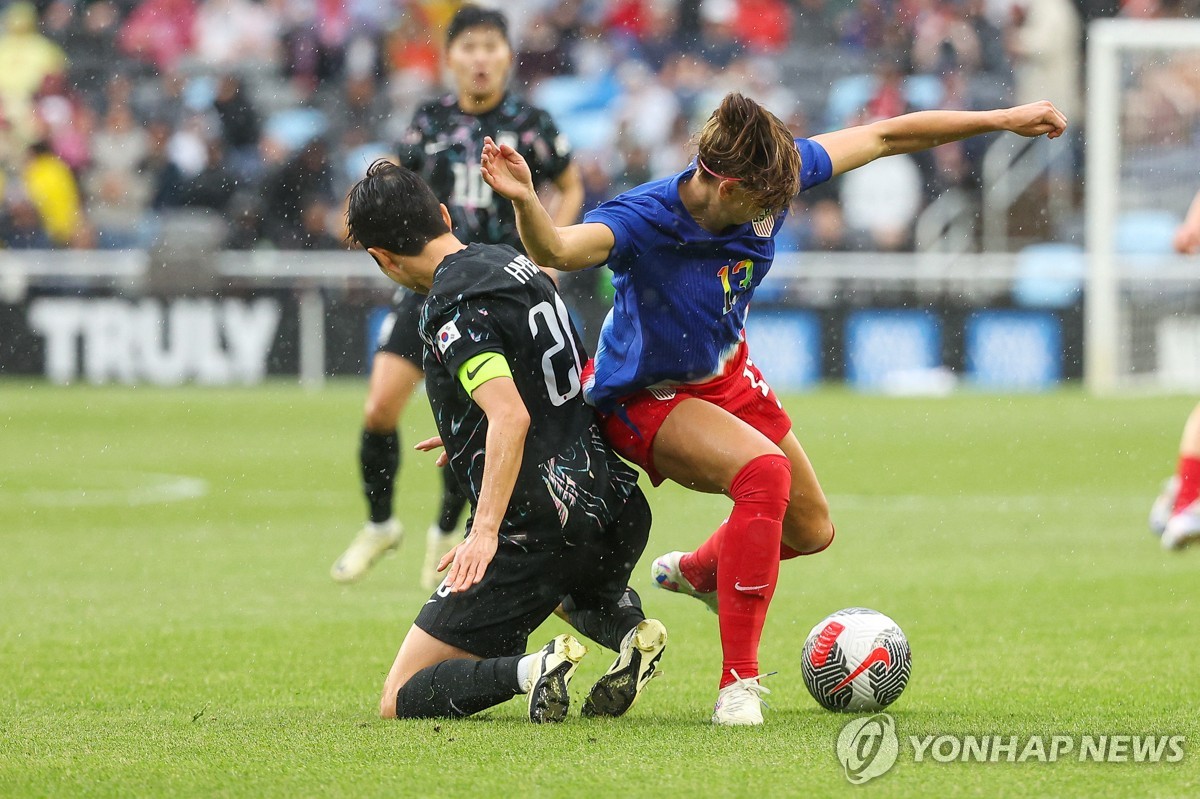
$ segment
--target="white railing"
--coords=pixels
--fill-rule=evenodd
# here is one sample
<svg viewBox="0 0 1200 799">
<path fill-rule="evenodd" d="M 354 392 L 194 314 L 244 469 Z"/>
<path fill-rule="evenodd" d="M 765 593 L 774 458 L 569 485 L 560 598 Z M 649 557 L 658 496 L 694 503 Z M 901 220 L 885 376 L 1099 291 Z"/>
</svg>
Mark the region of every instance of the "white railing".
<svg viewBox="0 0 1200 799">
<path fill-rule="evenodd" d="M 865 305 L 874 291 L 904 289 L 932 299 L 950 297 L 985 307 L 990 303 L 1008 303 L 1019 275 L 1019 257 L 1011 253 L 835 253 L 813 252 L 779 254 L 766 281 L 770 288 L 786 288 L 783 301 L 856 304 L 855 295 L 860 294 Z M 220 252 L 213 257 L 211 273 L 198 278 L 197 284 L 252 292 L 257 287 L 286 290 L 298 293 L 300 382 L 308 386 L 320 386 L 325 379 L 325 291 L 366 290 L 377 292 L 380 302 L 386 302 L 393 285 L 362 252 Z M 164 286 L 149 279 L 153 267 L 147 254 L 136 251 L 10 251 L 0 253 L 0 300 L 18 304 L 30 289 L 42 288 L 100 289 L 134 297 L 142 295 L 151 283 L 161 295 Z M 1115 259 L 1112 268 L 1118 278 L 1142 285 L 1186 285 L 1194 289 L 1197 283 L 1196 261 L 1183 257 L 1156 258 L 1152 268 L 1131 258 Z M 178 297 L 197 293 L 180 286 Z"/>
<path fill-rule="evenodd" d="M 1013 207 L 1025 192 L 1041 177 L 1048 177 L 1048 210 L 1054 222 L 1061 222 L 1070 211 L 1071 173 L 1070 166 L 1071 146 L 1068 140 L 1023 139 L 1003 136 L 992 144 L 985 153 L 982 164 L 983 199 L 982 206 L 982 248 L 989 252 L 1002 252 L 1010 249 L 1009 221 Z"/>
</svg>

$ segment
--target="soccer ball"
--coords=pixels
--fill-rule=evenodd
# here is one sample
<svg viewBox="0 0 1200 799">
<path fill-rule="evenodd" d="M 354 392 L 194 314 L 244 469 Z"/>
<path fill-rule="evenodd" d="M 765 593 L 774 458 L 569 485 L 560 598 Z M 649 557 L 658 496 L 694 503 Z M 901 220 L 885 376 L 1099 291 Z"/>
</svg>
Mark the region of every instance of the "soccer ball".
<svg viewBox="0 0 1200 799">
<path fill-rule="evenodd" d="M 867 608 L 847 608 L 831 614 L 814 627 L 805 642 L 802 658 L 802 672 L 806 686 L 818 703 L 830 711 L 865 712 L 880 710 L 895 701 L 906 687 L 911 671 L 911 652 L 907 639 L 897 624 L 887 616 Z"/>
</svg>

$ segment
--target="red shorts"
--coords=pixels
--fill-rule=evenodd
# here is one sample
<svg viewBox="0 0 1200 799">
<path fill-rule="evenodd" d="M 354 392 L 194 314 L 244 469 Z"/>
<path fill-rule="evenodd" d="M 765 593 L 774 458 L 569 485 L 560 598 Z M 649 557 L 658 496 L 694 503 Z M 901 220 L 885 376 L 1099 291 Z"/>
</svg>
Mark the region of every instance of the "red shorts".
<svg viewBox="0 0 1200 799">
<path fill-rule="evenodd" d="M 652 448 L 655 436 L 673 409 L 685 399 L 697 398 L 721 407 L 765 435 L 772 443 L 778 443 L 791 429 L 792 423 L 775 394 L 748 356 L 747 346 L 742 342 L 738 352 L 730 362 L 722 376 L 701 384 L 682 384 L 663 388 L 645 389 L 622 398 L 611 412 L 599 414 L 603 432 L 610 443 L 619 454 L 645 471 L 656 487 L 666 479 L 654 467 Z"/>
</svg>

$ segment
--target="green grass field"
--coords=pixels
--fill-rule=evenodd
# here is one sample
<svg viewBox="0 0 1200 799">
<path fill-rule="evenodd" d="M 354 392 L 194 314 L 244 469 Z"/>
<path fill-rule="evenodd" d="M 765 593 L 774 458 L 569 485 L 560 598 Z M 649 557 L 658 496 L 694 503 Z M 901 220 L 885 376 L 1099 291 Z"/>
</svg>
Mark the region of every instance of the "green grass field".
<svg viewBox="0 0 1200 799">
<path fill-rule="evenodd" d="M 692 600 L 651 590 L 646 566 L 660 552 L 695 545 L 725 516 L 728 502 L 667 486 L 649 493 L 657 521 L 634 583 L 672 635 L 660 678 L 625 719 L 536 727 L 522 721 L 517 701 L 464 721 L 383 722 L 376 717 L 379 686 L 424 595 L 415 585 L 425 531 L 435 507 L 435 477 L 429 457 L 406 453 L 398 505 L 410 539 L 357 586 L 341 587 L 328 578 L 328 567 L 362 523 L 354 453 L 365 385 L 351 380 L 312 394 L 284 385 L 242 390 L 52 387 L 6 380 L 0 391 L 0 796 L 514 796 L 627 797 L 650 796 L 1195 796 L 1200 794 L 1200 741 L 1197 624 L 1200 551 L 1164 554 L 1146 530 L 1145 515 L 1162 477 L 1170 472 L 1190 397 L 1095 400 L 1073 392 L 1024 397 L 963 394 L 944 399 L 885 399 L 832 390 L 791 398 L 788 407 L 830 498 L 839 535 L 833 550 L 785 564 L 763 641 L 762 665 L 776 670 L 765 727 L 714 730 L 708 723 L 720 658 L 715 619 Z M 852 604 L 879 608 L 903 625 L 914 651 L 913 681 L 892 710 L 901 738 L 900 758 L 891 772 L 861 787 L 848 784 L 833 749 L 846 717 L 822 711 L 804 690 L 798 659 L 805 634 L 826 613 Z M 1178 763 L 916 763 L 907 736 L 942 735 L 1184 735 L 1186 757 Z M 612 656 L 595 646 L 574 683 L 579 698 Z M 404 422 L 406 447 L 433 428 L 422 400 Z M 533 646 L 566 629 L 556 618 L 534 634 Z"/>
</svg>

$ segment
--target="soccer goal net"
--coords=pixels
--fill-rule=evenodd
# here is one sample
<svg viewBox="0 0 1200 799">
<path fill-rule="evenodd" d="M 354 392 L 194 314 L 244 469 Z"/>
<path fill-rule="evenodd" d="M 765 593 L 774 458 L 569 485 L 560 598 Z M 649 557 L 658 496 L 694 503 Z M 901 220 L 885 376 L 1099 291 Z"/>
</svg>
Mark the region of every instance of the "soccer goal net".
<svg viewBox="0 0 1200 799">
<path fill-rule="evenodd" d="M 1200 188 L 1200 20 L 1099 20 L 1089 28 L 1086 201 L 1089 272 L 1086 299 L 1085 375 L 1090 388 L 1100 393 L 1125 390 L 1188 391 L 1200 389 L 1200 256 L 1176 257 L 1171 243 L 1190 203 Z"/>
</svg>

